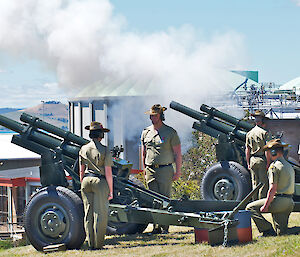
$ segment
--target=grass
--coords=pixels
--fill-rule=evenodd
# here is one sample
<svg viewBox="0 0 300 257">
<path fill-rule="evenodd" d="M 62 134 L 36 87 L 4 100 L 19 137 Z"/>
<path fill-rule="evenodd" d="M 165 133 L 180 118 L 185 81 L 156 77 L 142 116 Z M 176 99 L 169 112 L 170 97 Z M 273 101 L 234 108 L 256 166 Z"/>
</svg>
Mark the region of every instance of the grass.
<svg viewBox="0 0 300 257">
<path fill-rule="evenodd" d="M 221 246 L 213 247 L 207 244 L 194 244 L 194 234 L 192 228 L 171 226 L 169 235 L 160 235 L 156 236 L 147 234 L 126 236 L 109 236 L 106 240 L 106 245 L 104 250 L 92 251 L 86 249 L 84 244 L 81 250 L 69 250 L 65 252 L 56 252 L 47 254 L 47 257 L 58 256 L 68 256 L 72 257 L 81 256 L 144 256 L 154 257 L 177 256 L 219 256 L 230 257 L 241 256 L 245 257 L 254 256 L 300 256 L 300 235 L 291 235 L 278 237 L 256 238 L 259 234 L 254 224 L 252 224 L 253 230 L 253 242 L 246 244 L 233 246 L 225 248 Z M 45 256 L 45 254 L 38 252 L 30 245 L 0 251 L 0 256 Z M 292 213 L 289 223 L 289 227 L 300 226 L 300 213 Z M 145 232 L 150 231 L 152 226 L 150 224 Z M 267 213 L 266 218 L 271 221 L 271 216 Z"/>
<path fill-rule="evenodd" d="M 8 249 L 13 247 L 14 246 L 12 241 L 10 240 L 0 240 L 0 250 L 4 249 Z"/>
</svg>

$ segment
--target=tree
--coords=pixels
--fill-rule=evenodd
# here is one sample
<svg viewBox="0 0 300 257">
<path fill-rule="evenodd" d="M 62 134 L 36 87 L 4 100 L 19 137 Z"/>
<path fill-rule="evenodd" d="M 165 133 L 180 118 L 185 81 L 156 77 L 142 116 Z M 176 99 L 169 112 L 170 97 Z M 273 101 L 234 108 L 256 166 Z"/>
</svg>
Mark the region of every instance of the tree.
<svg viewBox="0 0 300 257">
<path fill-rule="evenodd" d="M 172 198 L 181 198 L 186 196 L 192 199 L 201 199 L 200 188 L 201 181 L 206 169 L 210 167 L 213 164 L 217 162 L 216 158 L 215 147 L 217 140 L 201 132 L 193 131 L 191 136 L 192 144 L 191 148 L 183 155 L 182 175 L 179 180 L 174 182 L 172 188 Z"/>
</svg>

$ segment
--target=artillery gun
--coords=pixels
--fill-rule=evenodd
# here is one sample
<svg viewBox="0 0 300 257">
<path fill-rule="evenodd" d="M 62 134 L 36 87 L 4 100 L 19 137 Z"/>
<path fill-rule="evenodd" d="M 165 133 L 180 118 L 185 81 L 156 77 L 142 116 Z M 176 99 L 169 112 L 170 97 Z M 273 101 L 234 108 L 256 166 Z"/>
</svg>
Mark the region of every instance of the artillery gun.
<svg viewBox="0 0 300 257">
<path fill-rule="evenodd" d="M 13 143 L 41 155 L 40 178 L 42 187 L 32 196 L 27 204 L 24 212 L 25 228 L 28 239 L 37 250 L 42 250 L 45 246 L 64 243 L 68 249 L 79 248 L 85 239 L 85 234 L 83 226 L 83 206 L 80 193 L 80 185 L 78 165 L 78 153 L 81 147 L 89 141 L 70 132 L 61 129 L 23 112 L 20 118 L 23 124 L 0 115 L 0 125 L 17 132 L 12 139 Z M 114 196 L 109 207 L 109 226 L 106 233 L 131 234 L 143 231 L 149 223 L 158 223 L 164 225 L 173 225 L 192 226 L 198 228 L 213 228 L 223 226 L 225 221 L 231 226 L 237 225 L 237 221 L 232 218 L 228 220 L 221 215 L 207 212 L 220 211 L 230 211 L 239 204 L 235 201 L 227 202 L 179 200 L 174 200 L 144 188 L 128 178 L 133 164 L 118 157 L 122 147 L 114 147 L 113 152 L 113 164 Z"/>
<path fill-rule="evenodd" d="M 40 251 L 50 245 L 64 244 L 67 249 L 80 248 L 85 238 L 85 234 L 83 226 L 83 206 L 80 194 L 80 185 L 78 165 L 78 153 L 82 145 L 87 144 L 87 140 L 68 131 L 63 130 L 30 115 L 23 113 L 20 118 L 23 124 L 0 115 L 0 124 L 18 133 L 13 136 L 11 142 L 41 155 L 40 178 L 42 186 L 36 193 L 32 195 L 24 210 L 25 229 L 28 239 L 35 248 Z M 215 231 L 224 228 L 224 243 L 229 238 L 232 230 L 237 226 L 238 222 L 234 215 L 239 209 L 244 208 L 247 202 L 259 187 L 253 190 L 243 201 L 210 201 L 182 199 L 178 200 L 171 199 L 138 185 L 129 179 L 132 163 L 119 158 L 119 151 L 123 151 L 122 148 L 114 148 L 113 168 L 114 196 L 109 205 L 109 226 L 106 233 L 127 234 L 142 232 L 149 223 L 158 223 L 162 225 L 170 225 L 187 226 Z M 300 206 L 296 205 L 293 211 L 300 211 Z M 219 211 L 231 211 L 228 216 Z"/>
<path fill-rule="evenodd" d="M 240 120 L 232 116 L 220 111 L 215 108 L 202 104 L 200 108 L 201 112 L 195 110 L 174 101 L 170 102 L 170 108 L 171 108 L 188 116 L 197 120 L 192 127 L 197 130 L 217 139 L 218 141 L 216 145 L 216 155 L 218 162 L 206 170 L 201 183 L 201 187 L 202 197 L 206 200 L 241 200 L 250 192 L 252 187 L 250 174 L 247 168 L 245 156 L 245 148 L 246 134 L 255 126 L 244 120 Z M 300 166 L 293 162 L 292 165 L 295 171 L 295 193 L 293 197 L 295 201 L 300 201 Z"/>
</svg>

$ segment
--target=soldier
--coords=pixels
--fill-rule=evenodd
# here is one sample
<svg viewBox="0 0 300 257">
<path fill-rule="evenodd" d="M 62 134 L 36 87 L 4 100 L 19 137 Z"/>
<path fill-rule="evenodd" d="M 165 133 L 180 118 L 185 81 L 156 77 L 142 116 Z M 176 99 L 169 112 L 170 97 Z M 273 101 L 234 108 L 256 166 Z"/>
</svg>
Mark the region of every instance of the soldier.
<svg viewBox="0 0 300 257">
<path fill-rule="evenodd" d="M 247 205 L 246 209 L 252 211 L 252 217 L 259 231 L 263 233 L 263 236 L 283 235 L 287 234 L 288 226 L 288 218 L 294 207 L 292 196 L 294 192 L 295 173 L 291 165 L 283 158 L 283 148 L 287 146 L 280 141 L 280 139 L 273 139 L 267 143 L 264 147 L 267 159 L 270 159 L 272 162 L 268 170 L 269 182 L 269 190 L 266 198 L 255 201 Z M 272 215 L 275 232 L 271 223 L 264 218 L 261 213 L 265 213 L 266 212 L 272 213 Z"/>
<path fill-rule="evenodd" d="M 145 112 L 145 114 L 150 114 L 150 120 L 152 121 L 152 125 L 144 129 L 141 136 L 141 140 L 143 160 L 145 168 L 144 170 L 147 184 L 149 189 L 169 197 L 170 195 L 172 184 L 172 182 L 180 178 L 182 161 L 180 140 L 176 131 L 172 128 L 164 124 L 164 111 L 168 108 L 163 107 L 159 104 L 156 104 L 151 107 L 150 111 Z M 159 226 L 155 223 L 152 233 L 156 234 L 161 233 L 168 233 L 168 226 Z M 176 168 L 176 172 L 174 173 L 173 163 L 175 163 Z"/>
<path fill-rule="evenodd" d="M 83 201 L 85 214 L 84 220 L 85 232 L 86 230 L 88 244 L 90 249 L 99 249 L 103 248 L 106 229 L 108 221 L 108 201 L 113 198 L 113 183 L 111 166 L 113 165 L 111 154 L 107 147 L 100 143 L 104 136 L 104 132 L 109 132 L 110 130 L 106 128 L 103 128 L 102 124 L 98 122 L 92 122 L 90 126 L 86 126 L 85 129 L 90 130 L 89 137 L 93 140 L 82 147 L 79 153 L 80 176 L 81 184 L 81 193 Z"/>
<path fill-rule="evenodd" d="M 269 138 L 268 133 L 265 129 L 266 125 L 264 120 L 267 119 L 262 111 L 257 110 L 254 114 L 250 114 L 255 117 L 255 122 L 256 126 L 249 131 L 246 136 L 245 154 L 248 168 L 251 173 L 253 188 L 257 186 L 261 181 L 264 185 L 257 194 L 253 196 L 253 200 L 261 199 L 265 197 L 267 193 L 268 189 L 267 164 L 263 149 L 262 149 L 265 144 Z"/>
</svg>

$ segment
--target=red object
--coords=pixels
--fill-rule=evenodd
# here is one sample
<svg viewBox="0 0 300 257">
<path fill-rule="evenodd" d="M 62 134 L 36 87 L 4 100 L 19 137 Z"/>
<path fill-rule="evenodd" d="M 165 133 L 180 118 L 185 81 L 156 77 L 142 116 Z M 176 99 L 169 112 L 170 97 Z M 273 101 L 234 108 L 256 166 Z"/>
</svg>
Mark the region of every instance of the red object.
<svg viewBox="0 0 300 257">
<path fill-rule="evenodd" d="M 251 227 L 246 227 L 248 228 L 237 228 L 238 239 L 240 243 L 242 243 L 251 242 L 252 240 L 252 231 Z"/>
<path fill-rule="evenodd" d="M 239 223 L 236 227 L 229 228 L 229 232 L 231 229 L 231 233 L 228 234 L 228 240 L 233 242 L 234 243 L 244 243 L 251 242 L 252 240 L 251 214 L 249 211 L 241 210 L 233 217 L 236 219 L 238 219 Z M 217 243 L 222 243 L 222 242 L 218 240 L 223 240 L 223 232 L 224 231 L 220 230 L 217 232 L 219 237 L 216 238 L 216 236 L 213 231 L 209 232 L 208 229 L 204 229 L 196 228 L 194 229 L 195 237 L 195 243 L 199 243 L 206 242 L 213 245 Z M 222 233 L 221 235 L 219 234 Z"/>
<path fill-rule="evenodd" d="M 206 229 L 196 229 L 194 230 L 195 234 L 195 243 L 209 242 L 208 230 Z"/>
<path fill-rule="evenodd" d="M 25 186 L 26 184 L 26 182 L 40 182 L 40 180 L 39 178 L 21 177 L 19 178 L 0 178 L 0 186 L 14 187 L 19 186 Z"/>
<path fill-rule="evenodd" d="M 143 172 L 143 170 L 135 169 L 131 169 L 131 174 L 138 174 L 142 172 Z"/>
<path fill-rule="evenodd" d="M 24 177 L 20 177 L 18 178 L 0 178 L 0 186 L 15 187 L 22 186 L 26 186 L 26 183 L 29 182 L 40 182 L 40 178 Z M 73 179 L 69 176 L 67 176 L 67 179 L 69 180 Z"/>
</svg>

